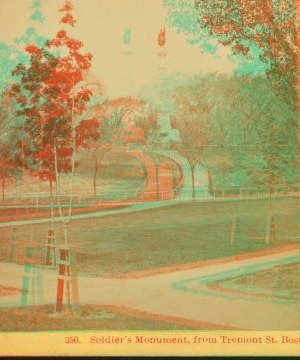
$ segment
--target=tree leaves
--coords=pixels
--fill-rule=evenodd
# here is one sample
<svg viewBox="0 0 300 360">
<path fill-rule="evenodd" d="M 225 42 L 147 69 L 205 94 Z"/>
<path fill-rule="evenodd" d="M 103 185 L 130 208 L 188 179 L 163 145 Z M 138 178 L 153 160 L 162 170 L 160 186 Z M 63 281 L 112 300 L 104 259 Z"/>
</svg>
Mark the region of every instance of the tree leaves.
<svg viewBox="0 0 300 360">
<path fill-rule="evenodd" d="M 35 13 L 30 16 L 30 20 L 37 21 L 41 23 L 42 25 L 45 20 L 45 18 L 40 11 L 37 10 Z"/>
<path fill-rule="evenodd" d="M 201 152 L 205 145 L 218 145 L 227 153 L 231 147 L 241 146 L 241 151 L 232 152 L 232 160 L 234 171 L 238 173 L 244 166 L 247 173 L 245 181 L 268 184 L 283 182 L 289 183 L 295 181 L 296 167 L 297 127 L 297 112 L 287 105 L 270 85 L 265 77 L 260 76 L 252 77 L 244 75 L 224 76 L 215 76 L 209 75 L 191 80 L 189 85 L 178 87 L 174 94 L 176 107 L 175 116 L 172 122 L 172 127 L 179 129 L 182 142 L 178 147 L 179 151 L 190 160 L 192 165 L 201 158 Z M 248 147 L 256 158 L 250 168 L 247 152 Z"/>
<path fill-rule="evenodd" d="M 260 60 L 268 65 L 266 73 L 271 84 L 283 97 L 287 103 L 295 108 L 297 100 L 297 82 L 296 77 L 297 71 L 296 67 L 297 63 L 296 10 L 294 0 L 273 0 L 269 2 L 262 0 L 239 0 L 235 1 L 229 0 L 198 0 L 190 1 L 179 0 L 175 2 L 168 0 L 163 1 L 168 10 L 168 23 L 193 38 L 192 43 L 199 43 L 204 52 L 215 53 L 217 47 L 213 44 L 214 40 L 230 48 L 235 57 L 240 54 L 245 58 L 245 63 Z M 195 25 L 197 19 L 197 27 Z"/>
</svg>

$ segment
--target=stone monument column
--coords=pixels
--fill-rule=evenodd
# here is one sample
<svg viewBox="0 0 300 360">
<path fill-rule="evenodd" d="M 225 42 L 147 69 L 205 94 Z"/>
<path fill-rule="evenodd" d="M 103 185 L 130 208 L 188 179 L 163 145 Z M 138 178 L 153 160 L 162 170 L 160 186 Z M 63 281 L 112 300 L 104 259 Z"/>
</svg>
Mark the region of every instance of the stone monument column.
<svg viewBox="0 0 300 360">
<path fill-rule="evenodd" d="M 125 28 L 125 30 L 123 36 L 123 42 L 125 46 L 125 50 L 123 52 L 123 76 L 124 82 L 126 85 L 125 96 L 132 96 L 132 59 L 131 38 L 131 27 L 130 25 Z"/>
<path fill-rule="evenodd" d="M 172 113 L 173 103 L 171 96 L 167 92 L 168 60 L 168 56 L 166 46 L 166 36 L 165 25 L 164 28 L 160 29 L 158 36 L 158 40 L 159 50 L 157 54 L 158 58 L 158 76 L 157 81 L 160 89 L 157 95 L 158 100 L 157 103 L 159 113 L 158 122 L 158 126 L 160 127 L 159 134 L 161 141 L 167 145 L 172 141 L 175 142 L 180 142 L 180 137 L 178 129 L 172 129 L 170 119 Z"/>
</svg>

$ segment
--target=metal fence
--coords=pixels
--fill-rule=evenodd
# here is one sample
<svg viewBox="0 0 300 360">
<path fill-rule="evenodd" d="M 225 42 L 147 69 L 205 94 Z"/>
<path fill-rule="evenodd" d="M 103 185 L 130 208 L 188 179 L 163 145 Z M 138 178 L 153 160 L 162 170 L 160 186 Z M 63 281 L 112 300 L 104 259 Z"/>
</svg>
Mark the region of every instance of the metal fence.
<svg viewBox="0 0 300 360">
<path fill-rule="evenodd" d="M 300 184 L 287 185 L 283 184 L 279 184 L 277 185 L 271 185 L 251 186 L 229 187 L 216 187 L 210 186 L 209 189 L 210 196 L 217 198 L 228 198 L 235 197 L 233 198 L 255 197 L 278 196 L 295 195 L 299 194 L 300 190 Z"/>
</svg>

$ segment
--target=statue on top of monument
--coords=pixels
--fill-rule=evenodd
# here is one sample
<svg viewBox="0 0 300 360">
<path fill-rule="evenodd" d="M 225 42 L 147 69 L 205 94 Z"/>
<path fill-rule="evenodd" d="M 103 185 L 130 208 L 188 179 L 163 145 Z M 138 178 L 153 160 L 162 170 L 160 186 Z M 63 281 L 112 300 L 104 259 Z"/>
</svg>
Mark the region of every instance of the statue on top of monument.
<svg viewBox="0 0 300 360">
<path fill-rule="evenodd" d="M 123 37 L 123 41 L 125 45 L 129 45 L 131 41 L 131 27 L 129 24 L 129 26 L 125 28 L 124 34 Z"/>
<path fill-rule="evenodd" d="M 158 45 L 160 46 L 164 46 L 165 44 L 165 25 L 163 29 L 160 29 L 160 31 L 158 37 Z"/>
</svg>

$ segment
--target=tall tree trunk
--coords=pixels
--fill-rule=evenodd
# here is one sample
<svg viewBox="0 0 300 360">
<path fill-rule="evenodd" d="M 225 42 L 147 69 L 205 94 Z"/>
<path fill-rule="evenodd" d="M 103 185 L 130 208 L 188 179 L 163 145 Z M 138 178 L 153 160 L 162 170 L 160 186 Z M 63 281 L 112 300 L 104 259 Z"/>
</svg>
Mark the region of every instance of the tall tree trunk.
<svg viewBox="0 0 300 360">
<path fill-rule="evenodd" d="M 297 139 L 298 145 L 297 149 L 298 161 L 300 160 L 300 115 L 299 117 L 300 111 L 300 90 L 299 92 L 300 84 L 300 60 L 299 62 L 300 54 L 300 38 L 299 34 L 300 30 L 299 28 L 300 20 L 300 7 L 299 0 L 296 0 L 295 5 L 296 3 L 296 31 L 298 35 L 297 38 L 297 60 L 298 58 L 297 65 L 297 90 L 298 88 L 297 95 L 297 105 L 298 113 L 297 111 L 298 116 L 297 123 Z"/>
<path fill-rule="evenodd" d="M 22 174 L 19 180 L 19 195 L 21 201 L 22 199 L 22 179 L 23 175 Z"/>
<path fill-rule="evenodd" d="M 5 188 L 5 180 L 6 176 L 4 173 L 2 184 L 2 200 L 4 203 Z"/>
<path fill-rule="evenodd" d="M 19 196 L 18 191 L 18 183 L 17 178 L 15 178 L 15 182 L 16 196 L 15 202 L 16 210 L 16 221 L 18 218 L 18 194 Z"/>
<path fill-rule="evenodd" d="M 196 200 L 195 187 L 194 174 L 195 170 L 195 166 L 190 165 L 192 174 L 192 180 L 193 194 L 192 196 L 193 200 Z"/>
<path fill-rule="evenodd" d="M 57 160 L 57 152 L 56 143 L 54 148 L 55 162 L 55 166 L 56 182 L 56 186 L 57 200 L 59 211 L 60 216 L 64 225 L 64 244 L 67 245 L 68 243 L 68 225 L 70 217 L 66 217 L 67 218 L 64 217 L 62 212 L 60 198 L 60 175 L 58 171 Z M 69 207 L 69 216 L 70 216 L 70 213 L 71 207 Z M 73 180 L 73 178 L 71 178 L 71 183 Z M 72 197 L 71 200 L 69 201 L 72 201 Z"/>
<path fill-rule="evenodd" d="M 55 167 L 56 185 L 56 192 L 58 207 L 61 218 L 63 219 L 63 217 L 60 200 L 60 175 L 58 171 L 57 160 L 57 148 L 56 143 L 54 147 Z"/>
<path fill-rule="evenodd" d="M 70 220 L 72 212 L 73 189 L 73 184 L 75 165 L 76 143 L 75 136 L 75 129 L 74 110 L 75 103 L 74 92 L 74 85 L 73 83 L 72 102 L 72 145 L 73 150 L 72 155 L 72 165 L 71 176 L 70 193 L 69 212 L 68 216 L 65 220 L 66 224 L 68 224 Z M 67 244 L 67 240 L 65 240 L 66 245 Z M 68 226 L 67 228 L 66 232 L 68 230 Z"/>
<path fill-rule="evenodd" d="M 39 193 L 36 200 L 35 210 L 34 213 L 30 213 L 28 205 L 28 201 L 25 201 L 25 206 L 27 215 L 29 220 L 34 220 L 37 214 L 38 210 L 39 198 Z M 24 148 L 23 139 L 22 141 L 22 173 L 20 179 L 20 198 L 22 198 L 22 194 L 21 179 L 24 179 L 25 167 L 25 159 Z M 31 235 L 30 242 L 33 242 L 33 222 L 31 222 Z M 40 160 L 39 167 L 39 172 L 40 170 L 41 162 Z"/>
<path fill-rule="evenodd" d="M 97 177 L 98 167 L 97 156 L 94 155 L 94 196 L 96 202 L 97 199 Z"/>
<path fill-rule="evenodd" d="M 74 84 L 73 82 L 72 103 L 72 110 L 71 114 L 72 130 L 72 150 L 73 148 L 72 157 L 72 165 L 70 183 L 70 196 L 69 209 L 68 216 L 64 217 L 62 213 L 60 201 L 60 180 L 59 173 L 57 167 L 57 151 L 56 142 L 54 149 L 55 149 L 54 153 L 55 157 L 55 167 L 57 196 L 57 200 L 59 209 L 59 213 L 62 221 L 64 224 L 64 241 L 65 245 L 68 245 L 68 225 L 71 218 L 72 211 L 73 189 L 73 184 L 75 165 L 76 142 L 75 137 L 75 131 L 74 108 L 75 104 L 74 89 Z"/>
<path fill-rule="evenodd" d="M 159 166 L 155 166 L 156 172 L 156 179 L 157 187 L 156 200 L 158 201 L 160 200 L 159 191 Z"/>
<path fill-rule="evenodd" d="M 210 185 L 212 185 L 212 179 L 211 174 L 209 169 L 207 169 L 207 173 L 209 184 Z"/>
<path fill-rule="evenodd" d="M 109 161 L 106 156 L 106 161 L 108 168 L 109 175 L 110 185 L 112 185 L 112 181 L 111 168 L 109 162 Z"/>
<path fill-rule="evenodd" d="M 51 214 L 52 224 L 52 228 L 54 228 L 54 216 L 53 201 L 53 189 L 51 176 L 49 180 L 50 185 L 50 189 L 51 201 Z"/>
<path fill-rule="evenodd" d="M 270 186 L 270 211 L 272 208 L 272 186 Z"/>
</svg>

